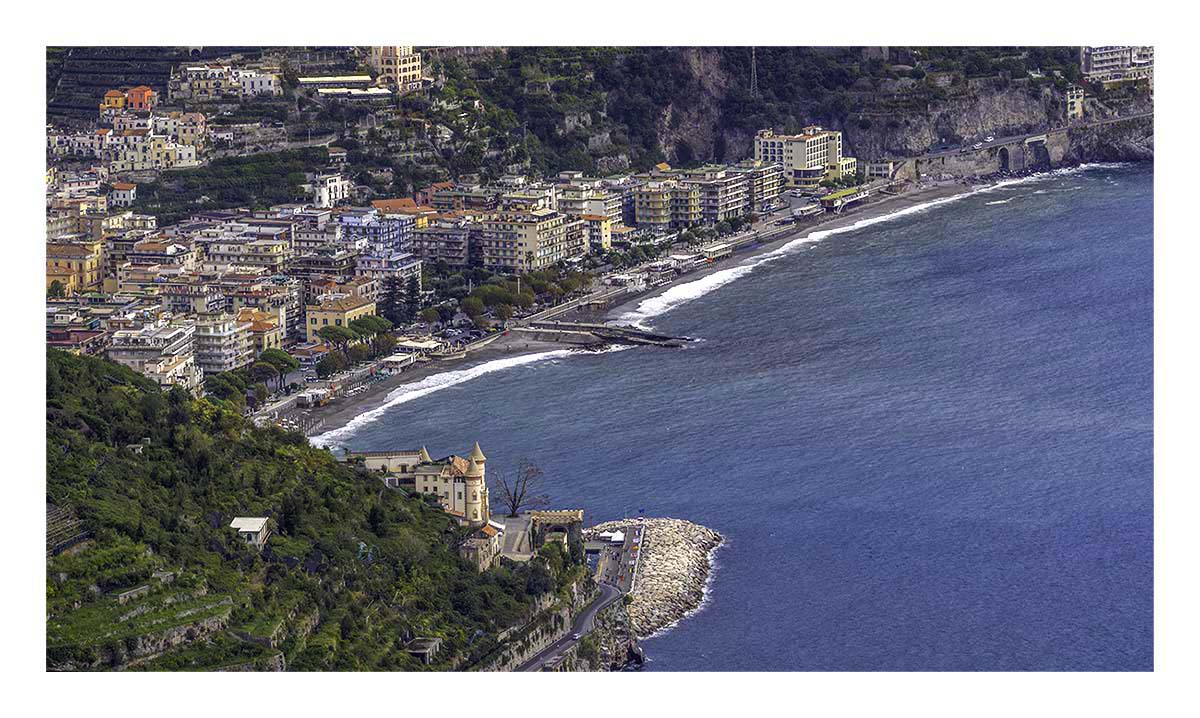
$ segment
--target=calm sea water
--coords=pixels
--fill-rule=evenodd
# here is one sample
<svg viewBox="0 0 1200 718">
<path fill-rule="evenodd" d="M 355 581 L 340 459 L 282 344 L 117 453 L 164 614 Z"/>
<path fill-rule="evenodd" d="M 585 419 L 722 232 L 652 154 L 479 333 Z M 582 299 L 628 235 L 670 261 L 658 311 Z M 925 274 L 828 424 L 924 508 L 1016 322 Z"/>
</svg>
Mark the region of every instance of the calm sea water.
<svg viewBox="0 0 1200 718">
<path fill-rule="evenodd" d="M 638 513 L 691 519 L 725 533 L 706 606 L 672 630 L 645 643 L 650 670 L 1152 670 L 1152 167 L 1103 166 L 1019 182 L 758 257 L 614 314 L 660 330 L 702 339 L 683 350 L 630 349 L 601 354 L 508 359 L 432 378 L 331 438 L 356 450 L 427 445 L 434 454 L 464 452 L 478 438 L 489 457 L 489 471 L 529 457 L 545 469 L 555 506 L 586 508 L 589 523 Z"/>
</svg>

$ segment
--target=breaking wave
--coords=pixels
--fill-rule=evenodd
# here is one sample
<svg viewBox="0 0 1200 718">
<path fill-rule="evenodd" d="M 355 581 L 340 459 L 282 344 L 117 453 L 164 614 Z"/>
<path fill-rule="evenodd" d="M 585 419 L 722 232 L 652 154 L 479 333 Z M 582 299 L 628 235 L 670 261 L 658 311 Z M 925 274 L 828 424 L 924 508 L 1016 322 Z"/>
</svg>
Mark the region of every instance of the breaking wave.
<svg viewBox="0 0 1200 718">
<path fill-rule="evenodd" d="M 758 267 L 795 252 L 805 245 L 815 243 L 833 235 L 849 232 L 910 215 L 922 213 L 939 206 L 977 195 L 1032 182 L 1036 182 L 1093 169 L 1111 169 L 1125 166 L 1125 163 L 1093 163 L 1028 175 L 1023 177 L 1004 180 L 947 197 L 939 198 L 874 217 L 866 218 L 845 226 L 824 230 L 815 230 L 804 236 L 792 240 L 772 251 L 746 259 L 736 266 L 714 272 L 696 280 L 671 287 L 662 293 L 641 301 L 636 308 L 615 317 L 614 322 L 645 330 L 651 329 L 650 320 L 673 309 L 703 296 L 752 272 Z M 1012 198 L 987 204 L 1007 203 Z"/>
<path fill-rule="evenodd" d="M 499 359 L 487 362 L 468 368 L 431 375 L 411 384 L 401 386 L 389 393 L 381 405 L 356 416 L 344 425 L 310 438 L 310 443 L 319 447 L 330 446 L 380 418 L 391 408 L 482 376 L 514 367 L 543 361 L 572 354 L 572 350 L 553 350 L 543 352 Z"/>
</svg>

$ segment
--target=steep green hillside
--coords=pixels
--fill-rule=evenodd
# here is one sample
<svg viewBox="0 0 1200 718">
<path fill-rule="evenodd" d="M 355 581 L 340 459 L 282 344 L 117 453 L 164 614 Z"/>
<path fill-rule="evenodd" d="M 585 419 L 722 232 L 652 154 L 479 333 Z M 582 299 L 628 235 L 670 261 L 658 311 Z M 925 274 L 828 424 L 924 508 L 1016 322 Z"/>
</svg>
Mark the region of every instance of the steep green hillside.
<svg viewBox="0 0 1200 718">
<path fill-rule="evenodd" d="M 555 575 L 541 562 L 477 574 L 456 556 L 461 529 L 425 499 L 382 488 L 379 480 L 310 446 L 301 435 L 253 427 L 228 406 L 174 392 L 162 393 L 145 379 L 112 362 L 49 351 L 47 362 L 47 504 L 76 516 L 91 538 L 47 560 L 47 667 L 53 669 L 154 669 L 279 668 L 283 659 L 289 669 L 416 669 L 424 667 L 404 651 L 406 641 L 418 636 L 441 636 L 444 645 L 433 668 L 464 667 L 494 646 L 494 634 L 524 617 L 535 596 L 557 589 Z M 277 530 L 263 555 L 250 550 L 228 526 L 233 516 L 270 516 Z"/>
<path fill-rule="evenodd" d="M 978 133 L 1045 125 L 1061 117 L 1062 103 L 1055 90 L 1078 76 L 1075 48 L 967 47 L 956 48 L 770 47 L 701 47 L 567 48 L 557 47 L 520 47 L 471 59 L 433 63 L 433 69 L 444 82 L 440 99 L 481 99 L 490 111 L 481 119 L 489 128 L 474 139 L 504 163 L 528 159 L 533 167 L 549 172 L 572 168 L 604 173 L 629 168 L 643 170 L 663 160 L 682 165 L 748 157 L 754 131 L 767 126 L 791 131 L 813 122 L 844 130 L 849 150 L 867 158 L 924 151 L 930 144 Z M 757 70 L 757 93 L 751 89 L 752 56 Z"/>
</svg>

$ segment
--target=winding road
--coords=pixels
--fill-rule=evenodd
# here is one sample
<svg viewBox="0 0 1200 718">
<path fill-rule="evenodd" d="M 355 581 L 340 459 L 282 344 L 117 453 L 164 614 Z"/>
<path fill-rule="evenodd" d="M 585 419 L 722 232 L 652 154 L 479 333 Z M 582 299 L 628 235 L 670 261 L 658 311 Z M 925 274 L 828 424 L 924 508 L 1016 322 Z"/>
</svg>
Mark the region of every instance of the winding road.
<svg viewBox="0 0 1200 718">
<path fill-rule="evenodd" d="M 594 620 L 598 612 L 622 597 L 622 592 L 615 587 L 601 583 L 599 587 L 600 595 L 580 613 L 576 617 L 568 634 L 541 651 L 515 670 L 522 672 L 533 672 L 541 670 L 544 665 L 560 656 L 594 628 Z M 580 635 L 580 639 L 571 638 L 576 634 Z"/>
</svg>

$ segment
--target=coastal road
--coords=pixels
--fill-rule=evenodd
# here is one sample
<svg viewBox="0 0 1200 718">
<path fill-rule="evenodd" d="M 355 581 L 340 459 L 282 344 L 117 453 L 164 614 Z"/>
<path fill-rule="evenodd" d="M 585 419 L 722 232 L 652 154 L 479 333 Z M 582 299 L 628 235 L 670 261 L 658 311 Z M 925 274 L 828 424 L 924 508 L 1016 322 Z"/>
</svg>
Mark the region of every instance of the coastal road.
<svg viewBox="0 0 1200 718">
<path fill-rule="evenodd" d="M 568 634 L 543 650 L 516 669 L 520 672 L 533 672 L 541 670 L 547 663 L 559 657 L 580 640 L 571 637 L 576 634 L 580 634 L 581 638 L 592 630 L 594 626 L 594 620 L 598 612 L 622 597 L 622 592 L 610 585 L 599 583 L 600 595 L 582 611 L 577 615 Z"/>
</svg>

